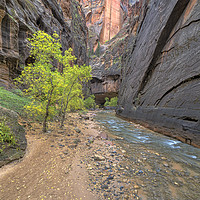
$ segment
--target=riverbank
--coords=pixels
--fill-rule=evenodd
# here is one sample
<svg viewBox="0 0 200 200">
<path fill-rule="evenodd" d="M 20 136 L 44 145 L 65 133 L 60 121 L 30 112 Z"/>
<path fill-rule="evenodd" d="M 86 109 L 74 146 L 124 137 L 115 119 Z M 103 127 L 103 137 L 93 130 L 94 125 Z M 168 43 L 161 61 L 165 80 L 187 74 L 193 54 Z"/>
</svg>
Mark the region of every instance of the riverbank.
<svg viewBox="0 0 200 200">
<path fill-rule="evenodd" d="M 96 199 L 108 199 L 114 196 L 130 198 L 126 190 L 126 186 L 123 181 L 117 178 L 121 174 L 115 169 L 124 158 L 123 151 L 112 142 L 108 140 L 107 135 L 93 120 L 95 112 L 88 112 L 88 114 L 83 116 L 79 114 L 71 114 L 68 116 L 63 129 L 61 129 L 53 123 L 49 123 L 49 130 L 47 134 L 42 134 L 42 124 L 21 122 L 26 127 L 28 146 L 26 152 L 25 157 L 19 161 L 14 162 L 1 168 L 0 171 L 0 199 L 5 200 L 22 199 L 81 199 L 85 200 Z"/>
<path fill-rule="evenodd" d="M 157 147 L 145 142 L 145 137 L 141 135 L 142 140 L 133 142 L 133 138 L 126 139 L 127 131 L 131 131 L 131 138 L 135 129 L 138 134 L 147 132 L 150 137 L 151 131 L 137 124 L 130 123 L 116 118 L 113 112 L 104 112 L 96 114 L 95 112 L 89 112 L 85 115 L 75 114 L 69 114 L 62 130 L 52 122 L 49 126 L 49 131 L 46 135 L 41 133 L 42 128 L 40 124 L 36 124 L 26 125 L 28 146 L 25 157 L 21 160 L 8 165 L 0 169 L 0 199 L 10 200 L 17 199 L 23 200 L 32 199 L 41 199 L 94 200 L 110 199 L 117 200 L 125 199 L 130 200 L 140 199 L 141 200 L 151 199 L 184 200 L 192 199 L 197 200 L 200 196 L 200 181 L 199 167 L 193 162 L 192 158 L 186 162 L 182 162 L 182 158 L 177 157 L 174 160 L 170 151 L 164 148 L 164 153 Z M 100 126 L 96 120 L 100 119 L 105 126 Z M 154 136 L 159 140 L 159 133 Z M 173 148 L 178 146 L 175 143 Z M 114 131 L 119 131 L 114 134 Z"/>
</svg>

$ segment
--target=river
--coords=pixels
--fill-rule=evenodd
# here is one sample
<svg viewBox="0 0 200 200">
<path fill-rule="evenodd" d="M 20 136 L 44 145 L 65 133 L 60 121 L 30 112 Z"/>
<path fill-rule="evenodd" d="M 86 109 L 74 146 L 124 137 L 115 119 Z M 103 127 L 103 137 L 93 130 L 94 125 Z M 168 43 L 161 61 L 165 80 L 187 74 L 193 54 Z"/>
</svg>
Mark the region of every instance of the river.
<svg viewBox="0 0 200 200">
<path fill-rule="evenodd" d="M 200 200 L 200 149 L 152 131 L 141 126 L 118 118 L 113 111 L 103 111 L 96 114 L 95 120 L 106 129 L 111 139 L 118 143 L 126 152 L 127 156 L 125 163 L 127 170 L 127 176 L 135 180 L 138 186 L 138 194 L 135 199 L 145 199 L 152 200 L 156 199 L 161 200 Z"/>
</svg>

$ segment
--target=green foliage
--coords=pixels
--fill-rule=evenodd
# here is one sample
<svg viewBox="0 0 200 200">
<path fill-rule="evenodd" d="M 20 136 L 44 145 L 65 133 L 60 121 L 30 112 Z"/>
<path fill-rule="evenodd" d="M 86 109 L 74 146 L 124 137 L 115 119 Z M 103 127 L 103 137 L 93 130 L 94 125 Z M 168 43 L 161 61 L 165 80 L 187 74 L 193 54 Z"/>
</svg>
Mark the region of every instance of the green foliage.
<svg viewBox="0 0 200 200">
<path fill-rule="evenodd" d="M 5 142 L 8 146 L 12 145 L 16 145 L 16 141 L 15 137 L 11 132 L 10 128 L 5 123 L 5 119 L 2 120 L 1 118 L 0 125 L 0 144 L 2 147 L 2 149 L 0 149 L 0 153 L 2 152 L 5 147 Z"/>
<path fill-rule="evenodd" d="M 107 106 L 116 107 L 117 106 L 118 98 L 119 97 L 114 97 L 109 100 L 109 99 L 107 96 L 105 99 L 106 102 L 104 104 L 105 108 Z"/>
<path fill-rule="evenodd" d="M 84 100 L 84 107 L 87 109 L 91 109 L 91 108 L 95 109 L 96 105 L 95 100 L 95 95 L 90 95 L 89 97 Z"/>
<path fill-rule="evenodd" d="M 24 117 L 25 117 L 24 108 L 24 106 L 28 105 L 30 103 L 30 99 L 24 96 L 23 95 L 21 91 L 22 90 L 16 90 L 8 91 L 0 87 L 0 104 L 1 106 L 14 111 L 16 112 L 20 115 Z"/>
<path fill-rule="evenodd" d="M 110 101 L 109 106 L 116 107 L 117 106 L 118 98 L 119 97 L 114 97 L 110 99 Z"/>
<path fill-rule="evenodd" d="M 35 61 L 34 63 L 24 67 L 22 73 L 16 80 L 17 84 L 22 84 L 26 86 L 26 88 L 24 91 L 25 94 L 31 96 L 32 102 L 28 105 L 25 106 L 27 113 L 28 111 L 33 118 L 39 115 L 42 116 L 43 122 L 43 131 L 46 132 L 47 126 L 47 121 L 51 119 L 56 114 L 59 108 L 59 114 L 61 121 L 62 126 L 65 116 L 66 112 L 71 109 L 78 109 L 83 107 L 82 84 L 88 81 L 91 77 L 90 73 L 92 68 L 89 66 L 79 66 L 73 64 L 76 59 L 76 57 L 72 55 L 72 49 L 66 50 L 63 56 L 62 47 L 58 36 L 55 32 L 52 37 L 43 31 L 39 31 L 34 33 L 32 38 L 30 40 L 29 38 L 31 51 L 30 50 L 31 55 Z M 52 64 L 56 62 L 56 66 Z"/>
<path fill-rule="evenodd" d="M 104 104 L 105 108 L 107 106 L 109 106 L 109 98 L 107 96 L 105 99 L 106 102 Z"/>
</svg>

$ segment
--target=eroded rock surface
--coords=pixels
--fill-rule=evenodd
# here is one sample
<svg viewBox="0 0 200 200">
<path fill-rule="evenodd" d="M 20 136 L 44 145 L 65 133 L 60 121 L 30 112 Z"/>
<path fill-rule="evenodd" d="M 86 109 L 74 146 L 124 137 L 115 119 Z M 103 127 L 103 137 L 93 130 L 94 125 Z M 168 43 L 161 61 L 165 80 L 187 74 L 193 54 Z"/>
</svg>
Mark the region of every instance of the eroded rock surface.
<svg viewBox="0 0 200 200">
<path fill-rule="evenodd" d="M 89 41 L 88 39 L 89 47 L 90 64 L 92 67 L 92 73 L 93 79 L 91 83 L 91 88 L 92 92 L 96 97 L 96 103 L 101 104 L 105 103 L 105 97 L 111 98 L 117 95 L 119 90 L 120 76 L 122 64 L 121 61 L 122 57 L 122 53 L 127 51 L 125 47 L 128 42 L 130 33 L 135 32 L 131 35 L 135 39 L 136 28 L 134 28 L 137 24 L 135 23 L 139 17 L 139 11 L 141 7 L 141 3 L 137 1 L 131 3 L 127 1 L 111 1 L 107 0 L 107 1 L 95 4 L 94 13 L 92 8 L 90 8 L 91 12 L 91 16 L 88 18 L 86 17 L 88 28 L 89 26 Z M 101 12 L 96 13 L 101 7 Z M 88 8 L 88 6 L 84 9 Z"/>
<path fill-rule="evenodd" d="M 10 145 L 12 146 L 5 145 L 5 147 L 4 149 L 1 142 L 0 145 L 0 149 L 2 149 L 2 152 L 0 152 L 0 167 L 12 161 L 22 158 L 25 153 L 26 148 L 27 144 L 27 141 L 25 137 L 25 131 L 23 127 L 18 123 L 18 114 L 13 111 L 7 109 L 0 106 L 0 121 L 5 120 L 6 125 L 10 128 L 11 132 L 15 137 L 16 143 L 16 145 Z"/>
<path fill-rule="evenodd" d="M 69 3 L 68 1 L 46 0 L 11 0 L 9 1 L 1 0 L 0 5 L 0 73 L 0 84 L 4 86 L 8 86 L 12 79 L 18 75 L 25 64 L 32 62 L 29 56 L 29 50 L 27 47 L 27 38 L 35 31 L 39 30 L 39 29 L 51 34 L 56 31 L 60 36 L 61 41 L 64 51 L 70 47 L 74 49 L 74 55 L 80 59 L 76 60 L 78 64 L 88 63 L 87 52 L 87 29 L 80 5 L 75 1 L 71 1 L 70 6 L 73 6 L 72 12 L 68 12 L 67 7 Z M 63 6 L 64 14 L 63 13 L 61 6 Z M 69 23 L 67 19 L 71 19 Z"/>
<path fill-rule="evenodd" d="M 122 73 L 122 82 L 120 87 L 119 100 L 119 107 L 117 113 L 122 116 L 142 122 L 145 124 L 171 136 L 178 138 L 185 142 L 189 141 L 196 146 L 200 146 L 200 73 L 199 75 L 200 68 L 200 0 L 159 0 L 157 1 L 144 1 L 143 6 L 146 2 L 146 12 L 137 29 L 137 38 L 134 45 L 122 59 L 123 66 Z"/>
</svg>

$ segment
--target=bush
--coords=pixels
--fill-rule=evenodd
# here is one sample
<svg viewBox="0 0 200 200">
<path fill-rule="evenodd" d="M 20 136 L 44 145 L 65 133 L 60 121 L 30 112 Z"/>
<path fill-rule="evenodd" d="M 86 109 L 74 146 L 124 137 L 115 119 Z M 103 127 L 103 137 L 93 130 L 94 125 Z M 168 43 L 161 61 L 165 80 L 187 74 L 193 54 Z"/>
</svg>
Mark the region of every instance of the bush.
<svg viewBox="0 0 200 200">
<path fill-rule="evenodd" d="M 88 109 L 94 108 L 95 110 L 96 105 L 95 100 L 95 96 L 94 95 L 90 95 L 87 99 L 84 100 L 84 106 L 87 110 Z"/>
<path fill-rule="evenodd" d="M 105 99 L 106 102 L 104 103 L 104 107 L 110 106 L 111 107 L 116 107 L 117 106 L 118 98 L 119 97 L 114 97 L 109 100 L 109 99 L 107 96 Z"/>
<path fill-rule="evenodd" d="M 15 137 L 11 132 L 10 128 L 5 124 L 5 119 L 3 120 L 1 120 L 0 125 L 0 145 L 2 146 L 2 150 L 0 147 L 0 153 L 2 152 L 5 147 L 5 142 L 8 146 L 12 145 L 16 145 L 16 141 Z"/>
<path fill-rule="evenodd" d="M 109 106 L 116 107 L 117 106 L 118 98 L 119 97 L 114 97 L 110 99 L 110 101 Z"/>
<path fill-rule="evenodd" d="M 109 98 L 107 96 L 105 99 L 106 102 L 104 103 L 104 107 L 109 106 Z"/>
</svg>

